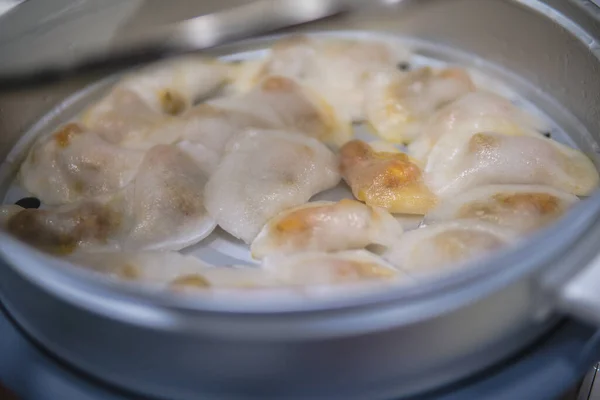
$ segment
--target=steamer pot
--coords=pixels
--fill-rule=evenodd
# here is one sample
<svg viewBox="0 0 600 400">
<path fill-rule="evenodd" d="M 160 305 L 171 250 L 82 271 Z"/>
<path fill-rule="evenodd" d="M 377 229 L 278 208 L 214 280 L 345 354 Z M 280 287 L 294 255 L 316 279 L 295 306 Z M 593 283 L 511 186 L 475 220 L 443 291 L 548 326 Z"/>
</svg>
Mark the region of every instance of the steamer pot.
<svg viewBox="0 0 600 400">
<path fill-rule="evenodd" d="M 98 279 L 78 270 L 65 268 L 57 262 L 0 232 L 0 301 L 28 333 L 57 356 L 97 378 L 140 394 L 172 399 L 279 398 L 294 399 L 387 399 L 420 394 L 466 377 L 503 360 L 533 342 L 568 314 L 600 325 L 600 292 L 595 284 L 600 278 L 600 261 L 597 242 L 600 237 L 600 193 L 583 202 L 558 224 L 515 247 L 448 277 L 409 289 L 357 294 L 350 297 L 304 301 L 241 303 L 235 299 L 204 297 L 192 298 L 161 294 Z M 593 3 L 561 0 L 420 0 L 395 8 L 378 9 L 315 26 L 311 30 L 365 30 L 424 38 L 477 56 L 512 72 L 512 84 L 569 132 L 572 141 L 598 162 L 600 151 L 600 26 Z M 65 58 L 93 44 L 107 45 L 150 26 L 239 4 L 245 1 L 203 1 L 181 0 L 176 3 L 155 0 L 103 1 L 29 0 L 0 20 L 0 68 L 30 63 L 38 57 Z M 57 104 L 90 82 L 73 82 L 66 85 L 34 91 L 0 95 L 0 156 L 4 159 L 25 131 Z"/>
</svg>

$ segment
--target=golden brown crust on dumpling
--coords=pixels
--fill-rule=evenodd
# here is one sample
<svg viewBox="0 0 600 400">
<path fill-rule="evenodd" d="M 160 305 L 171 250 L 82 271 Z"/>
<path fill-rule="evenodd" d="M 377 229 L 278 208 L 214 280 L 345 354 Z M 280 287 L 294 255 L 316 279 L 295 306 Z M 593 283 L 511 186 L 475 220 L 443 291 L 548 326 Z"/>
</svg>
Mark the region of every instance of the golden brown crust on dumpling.
<svg viewBox="0 0 600 400">
<path fill-rule="evenodd" d="M 406 154 L 398 153 L 374 152 L 367 143 L 357 140 L 348 143 L 341 149 L 340 164 L 341 173 L 344 179 L 350 186 L 355 197 L 371 206 L 376 206 L 384 208 L 393 213 L 418 214 L 424 214 L 436 204 L 436 198 L 423 182 L 421 168 L 412 162 Z"/>
</svg>

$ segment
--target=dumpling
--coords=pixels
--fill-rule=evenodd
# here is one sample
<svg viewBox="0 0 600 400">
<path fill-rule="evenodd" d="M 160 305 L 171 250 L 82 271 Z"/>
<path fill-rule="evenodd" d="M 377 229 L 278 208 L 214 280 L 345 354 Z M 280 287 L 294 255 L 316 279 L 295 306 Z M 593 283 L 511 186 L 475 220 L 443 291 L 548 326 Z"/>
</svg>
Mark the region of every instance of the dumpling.
<svg viewBox="0 0 600 400">
<path fill-rule="evenodd" d="M 55 209 L 23 209 L 17 212 L 13 212 L 6 220 L 6 230 L 19 239 L 46 252 L 59 255 L 65 255 L 73 253 L 77 249 L 89 250 L 94 248 L 111 249 L 118 249 L 118 243 L 113 239 L 120 234 L 124 216 L 122 210 L 114 208 L 110 205 L 89 201 L 82 203 L 75 203 L 62 206 Z"/>
<path fill-rule="evenodd" d="M 100 197 L 51 209 L 33 209 L 23 210 L 8 218 L 7 225 L 8 231 L 22 240 L 48 252 L 62 254 L 68 254 L 80 249 L 85 251 L 140 250 L 178 250 L 198 242 L 212 232 L 216 225 L 215 221 L 208 215 L 204 207 L 203 192 L 207 177 L 192 160 L 175 146 L 159 145 L 148 151 L 135 179 L 121 191 L 113 195 Z"/>
<path fill-rule="evenodd" d="M 434 193 L 440 196 L 452 196 L 472 187 L 491 184 L 544 184 L 580 196 L 588 195 L 597 188 L 599 179 L 598 172 L 589 158 L 582 153 L 543 136 L 512 136 L 496 133 L 477 133 L 470 135 L 448 135 L 441 138 L 431 152 L 425 170 L 425 181 Z"/>
<path fill-rule="evenodd" d="M 144 156 L 144 152 L 120 148 L 104 140 L 97 134 L 84 128 L 80 124 L 71 123 L 62 127 L 50 136 L 40 138 L 34 145 L 20 169 L 20 179 L 23 187 L 49 205 L 63 204 L 117 192 L 131 182 L 137 173 Z"/>
<path fill-rule="evenodd" d="M 264 79 L 252 90 L 241 96 L 227 97 L 209 102 L 210 106 L 221 110 L 226 113 L 226 118 L 238 123 L 238 127 L 249 128 L 260 128 L 292 130 L 317 139 L 336 148 L 341 146 L 352 138 L 352 129 L 349 122 L 340 116 L 331 106 L 312 90 L 299 84 L 292 79 L 280 76 L 269 76 Z"/>
<path fill-rule="evenodd" d="M 311 203 L 283 211 L 269 221 L 263 228 L 252 244 L 251 249 L 253 257 L 259 259 L 274 254 L 287 254 L 308 251 L 323 251 L 328 252 L 364 248 L 371 244 L 385 245 L 394 242 L 401 233 L 402 229 L 396 220 L 383 209 L 369 207 L 357 201 L 344 199 L 339 202 L 320 201 Z"/>
<path fill-rule="evenodd" d="M 214 153 L 220 159 L 224 154 L 228 142 L 234 135 L 244 130 L 252 128 L 262 129 L 272 127 L 273 123 L 264 119 L 260 116 L 253 115 L 250 111 L 233 110 L 207 102 L 194 107 L 181 117 L 181 138 L 187 143 L 193 146 L 198 146 Z"/>
<path fill-rule="evenodd" d="M 392 48 L 384 42 L 364 41 L 337 38 L 313 39 L 303 36 L 296 36 L 281 40 L 272 47 L 270 56 L 261 64 L 254 62 L 242 64 L 238 86 L 245 88 L 251 87 L 269 75 L 282 75 L 298 80 L 316 91 L 346 119 L 357 121 L 364 120 L 364 89 L 367 79 L 370 74 L 383 68 L 393 68 L 400 59 L 406 57 L 406 51 Z"/>
<path fill-rule="evenodd" d="M 480 132 L 495 132 L 507 135 L 519 136 L 523 135 L 534 136 L 541 136 L 540 131 L 547 129 L 542 121 L 514 106 L 510 101 L 492 93 L 479 91 L 477 92 L 469 93 L 439 110 L 424 127 L 422 132 L 418 137 L 409 147 L 409 153 L 418 160 L 425 162 L 430 151 L 441 138 L 451 136 L 468 135 Z"/>
<path fill-rule="evenodd" d="M 424 222 L 424 215 L 406 214 L 395 214 L 393 215 L 396 220 L 402 227 L 404 231 L 414 230 L 420 227 Z"/>
<path fill-rule="evenodd" d="M 131 148 L 149 148 L 156 144 L 173 144 L 179 137 L 178 125 L 172 116 L 180 115 L 191 107 L 196 100 L 211 93 L 228 79 L 229 72 L 226 66 L 215 61 L 201 57 L 193 56 L 161 63 L 133 73 L 125 78 L 114 87 L 108 95 L 84 112 L 82 120 L 85 126 L 97 132 L 106 140 L 112 143 Z"/>
<path fill-rule="evenodd" d="M 248 289 L 274 286 L 277 282 L 270 274 L 258 267 L 218 267 L 207 264 L 195 257 L 181 254 L 177 252 L 119 252 L 115 253 L 78 253 L 68 257 L 67 260 L 90 270 L 119 279 L 155 285 L 159 287 L 175 290 L 234 289 Z"/>
<path fill-rule="evenodd" d="M 285 282 L 289 285 L 322 285 L 352 283 L 364 281 L 379 281 L 388 282 L 409 279 L 406 275 L 397 270 L 382 259 L 365 250 L 352 250 L 335 253 L 326 253 L 316 252 L 300 253 L 292 255 L 277 255 L 266 258 L 263 262 L 262 267 L 271 273 L 280 281 Z"/>
<path fill-rule="evenodd" d="M 337 157 L 318 140 L 287 132 L 250 130 L 237 135 L 229 145 L 229 150 L 206 186 L 205 199 L 207 210 L 224 230 L 250 244 L 268 220 L 284 210 L 304 204 L 317 193 L 336 186 L 340 180 L 337 165 Z"/>
<path fill-rule="evenodd" d="M 210 234 L 216 226 L 216 222 L 208 215 L 204 203 L 204 191 L 208 178 L 195 162 L 176 147 L 165 145 L 158 145 L 148 151 L 139 172 L 131 186 L 126 189 L 125 195 L 135 222 L 123 242 L 123 247 L 127 249 L 164 250 L 164 249 L 177 250 L 195 244 Z"/>
<path fill-rule="evenodd" d="M 410 231 L 401 236 L 395 245 L 389 248 L 382 256 L 397 268 L 414 276 L 445 270 L 455 267 L 461 263 L 479 258 L 489 253 L 502 248 L 511 243 L 517 238 L 517 234 L 511 230 L 502 228 L 497 225 L 480 221 L 463 220 L 436 224 Z"/>
<path fill-rule="evenodd" d="M 0 228 L 6 229 L 8 221 L 15 215 L 25 209 L 21 206 L 9 204 L 7 205 L 0 205 Z"/>
<path fill-rule="evenodd" d="M 476 89 L 466 70 L 455 68 L 444 69 L 438 72 L 426 67 L 404 74 L 398 70 L 384 71 L 374 74 L 369 80 L 366 91 L 365 108 L 368 122 L 378 135 L 387 140 L 396 143 L 409 143 L 419 134 L 431 115 L 443 106 Z"/>
<path fill-rule="evenodd" d="M 357 140 L 348 143 L 341 149 L 340 158 L 340 168 L 343 178 L 347 182 L 356 198 L 371 206 L 381 207 L 392 213 L 413 214 L 424 214 L 436 204 L 436 198 L 427 187 L 423 181 L 421 168 L 416 164 L 404 153 L 375 152 L 367 143 Z"/>
<path fill-rule="evenodd" d="M 549 186 L 535 185 L 491 185 L 478 187 L 452 197 L 443 199 L 426 217 L 427 224 L 459 219 L 477 219 L 493 223 L 522 232 L 528 232 L 542 227 L 558 219 L 572 206 L 579 201 L 577 196 L 555 189 Z"/>
<path fill-rule="evenodd" d="M 213 151 L 221 157 L 228 141 L 236 134 L 247 129 L 275 129 L 292 130 L 317 139 L 338 148 L 350 139 L 353 133 L 350 124 L 341 120 L 330 106 L 313 94 L 290 79 L 281 77 L 268 77 L 262 83 L 246 94 L 218 99 L 196 106 L 182 116 L 180 124 L 181 138 L 193 144 L 198 144 Z"/>
</svg>

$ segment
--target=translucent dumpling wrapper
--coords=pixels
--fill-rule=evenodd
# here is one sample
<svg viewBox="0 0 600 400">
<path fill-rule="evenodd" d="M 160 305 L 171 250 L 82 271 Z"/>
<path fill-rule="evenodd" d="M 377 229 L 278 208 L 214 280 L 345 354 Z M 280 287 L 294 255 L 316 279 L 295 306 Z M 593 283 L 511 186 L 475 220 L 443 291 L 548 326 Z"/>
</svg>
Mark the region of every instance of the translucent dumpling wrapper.
<svg viewBox="0 0 600 400">
<path fill-rule="evenodd" d="M 243 95 L 223 98 L 212 101 L 208 104 L 227 113 L 227 118 L 241 123 L 241 127 L 248 128 L 262 128 L 292 130 L 317 139 L 335 147 L 339 147 L 351 139 L 353 134 L 349 121 L 340 116 L 332 106 L 313 90 L 289 78 L 281 76 L 267 76 L 256 86 L 251 90 Z"/>
<path fill-rule="evenodd" d="M 465 262 L 475 260 L 512 243 L 518 236 L 517 232 L 492 224 L 481 221 L 464 220 L 460 221 L 453 221 L 432 225 L 407 232 L 398 240 L 396 244 L 388 249 L 382 256 L 397 268 L 415 277 L 421 274 L 427 274 L 452 269 Z"/>
<path fill-rule="evenodd" d="M 125 77 L 102 99 L 83 113 L 82 122 L 89 128 L 99 133 L 107 141 L 131 148 L 149 148 L 156 144 L 173 144 L 179 137 L 178 125 L 173 117 L 181 114 L 190 108 L 196 100 L 210 95 L 229 78 L 228 66 L 203 57 L 191 56 L 154 65 Z"/>
<path fill-rule="evenodd" d="M 404 231 L 414 230 L 420 227 L 424 222 L 424 215 L 406 214 L 395 214 L 393 215 L 396 220 L 402 227 Z"/>
<path fill-rule="evenodd" d="M 406 59 L 408 54 L 406 50 L 393 48 L 386 43 L 373 41 L 342 39 L 338 38 L 314 39 L 303 36 L 297 36 L 281 40 L 272 47 L 270 56 L 262 62 L 253 61 L 241 64 L 236 85 L 244 91 L 255 85 L 268 75 L 281 75 L 296 79 L 316 91 L 346 119 L 357 121 L 364 120 L 364 100 L 365 85 L 370 74 L 383 68 L 394 68 L 397 62 Z"/>
<path fill-rule="evenodd" d="M 371 281 L 379 281 L 386 282 L 406 280 L 411 280 L 407 275 L 399 271 L 379 257 L 365 250 L 351 250 L 337 253 L 310 252 L 291 255 L 276 255 L 266 258 L 262 265 L 264 269 L 276 276 L 278 280 L 297 285 L 317 285 L 344 284 Z"/>
<path fill-rule="evenodd" d="M 427 215 L 426 222 L 428 224 L 461 219 L 477 219 L 496 224 L 522 232 L 529 232 L 540 228 L 560 218 L 568 209 L 579 201 L 577 196 L 555 189 L 549 186 L 535 185 L 491 185 L 478 187 L 452 197 L 443 199 L 434 210 Z"/>
<path fill-rule="evenodd" d="M 324 145 L 315 139 L 288 132 L 251 130 L 242 133 L 235 137 L 229 145 L 227 153 L 207 184 L 205 197 L 207 210 L 224 230 L 247 243 L 251 243 L 269 219 L 286 209 L 298 206 L 307 202 L 315 194 L 335 186 L 339 183 L 340 179 L 337 166 L 337 157 Z"/>
<path fill-rule="evenodd" d="M 207 212 L 204 202 L 204 191 L 208 178 L 206 173 L 189 157 L 179 149 L 172 146 L 160 145 L 153 148 L 148 152 L 132 186 L 128 187 L 125 194 L 135 223 L 122 243 L 125 248 L 152 250 L 177 250 L 195 244 L 210 234 L 216 226 L 216 222 Z"/>
<path fill-rule="evenodd" d="M 17 237 L 45 251 L 57 254 L 69 254 L 77 250 L 89 251 L 140 250 L 178 250 L 198 242 L 212 232 L 216 225 L 204 207 L 203 191 L 207 178 L 194 161 L 176 147 L 160 144 L 148 151 L 140 167 L 140 171 L 134 180 L 122 190 L 115 194 L 49 209 L 31 209 L 23 210 L 9 217 L 6 224 L 8 231 Z"/>
<path fill-rule="evenodd" d="M 409 153 L 417 159 L 425 162 L 430 152 L 439 140 L 444 137 L 452 137 L 462 135 L 469 135 L 480 132 L 493 132 L 515 136 L 527 135 L 532 136 L 543 136 L 539 133 L 548 129 L 541 120 L 517 107 L 506 99 L 488 92 L 480 91 L 467 94 L 437 111 L 425 125 L 420 135 L 409 147 Z"/>
<path fill-rule="evenodd" d="M 328 252 L 364 248 L 372 244 L 384 245 L 394 242 L 402 232 L 402 228 L 394 218 L 385 210 L 378 208 L 374 208 L 353 200 L 342 200 L 338 203 L 325 201 L 314 202 L 284 211 L 273 218 L 266 224 L 253 242 L 251 248 L 253 257 L 258 259 L 275 254 L 286 254 L 321 251 Z"/>
<path fill-rule="evenodd" d="M 196 106 L 183 115 L 180 122 L 183 141 L 190 145 L 186 147 L 193 147 L 211 152 L 216 155 L 219 161 L 225 152 L 226 146 L 231 138 L 244 130 L 252 128 L 260 129 L 273 127 L 273 122 L 268 121 L 259 115 L 253 115 L 250 111 L 234 110 L 208 102 Z M 263 107 L 259 103 L 257 107 Z"/>
<path fill-rule="evenodd" d="M 596 168 L 589 158 L 579 151 L 542 136 L 512 136 L 496 133 L 474 133 L 476 134 L 449 135 L 442 137 L 431 152 L 425 170 L 425 180 L 431 190 L 440 196 L 452 196 L 471 188 L 478 186 L 493 184 L 537 184 L 548 185 L 579 196 L 587 196 L 598 187 L 599 177 Z"/>
<path fill-rule="evenodd" d="M 423 127 L 428 121 L 432 114 L 443 106 L 476 89 L 466 71 L 456 68 L 444 69 L 438 72 L 426 67 L 405 74 L 397 70 L 383 71 L 373 74 L 367 86 L 365 107 L 368 122 L 378 135 L 391 142 L 407 144 L 420 134 Z"/>
<path fill-rule="evenodd" d="M 436 197 L 424 184 L 421 168 L 404 153 L 376 152 L 365 142 L 354 140 L 345 145 L 341 150 L 340 155 L 341 174 L 350 187 L 355 197 L 369 205 L 383 208 L 392 213 L 413 214 L 424 214 L 436 204 Z"/>
<path fill-rule="evenodd" d="M 116 252 L 114 253 L 80 253 L 69 256 L 67 260 L 90 270 L 122 280 L 143 283 L 173 290 L 245 289 L 272 287 L 278 283 L 272 275 L 258 267 L 222 267 L 212 266 L 195 257 L 174 252 Z"/>
<path fill-rule="evenodd" d="M 144 156 L 144 152 L 121 148 L 104 140 L 96 133 L 88 130 L 78 124 L 71 123 L 62 127 L 50 136 L 41 137 L 33 146 L 20 168 L 20 180 L 25 189 L 49 205 L 63 204 L 115 193 L 131 182 L 137 173 Z"/>
</svg>

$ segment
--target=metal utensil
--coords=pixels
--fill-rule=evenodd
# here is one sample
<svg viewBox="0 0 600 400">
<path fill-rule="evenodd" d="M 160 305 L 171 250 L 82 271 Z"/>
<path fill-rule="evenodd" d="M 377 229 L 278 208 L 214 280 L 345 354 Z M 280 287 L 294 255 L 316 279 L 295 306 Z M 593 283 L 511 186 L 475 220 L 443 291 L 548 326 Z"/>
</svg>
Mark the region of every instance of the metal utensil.
<svg viewBox="0 0 600 400">
<path fill-rule="evenodd" d="M 52 84 L 67 79 L 87 74 L 98 73 L 108 73 L 162 59 L 168 57 L 207 49 L 234 41 L 251 37 L 328 18 L 349 11 L 361 2 L 354 0 L 260 0 L 251 3 L 215 13 L 199 16 L 146 33 L 106 51 L 92 51 L 79 57 L 69 59 L 65 62 L 42 65 L 23 71 L 15 71 L 0 74 L 0 90 L 4 91 L 29 88 L 42 85 Z"/>
</svg>

